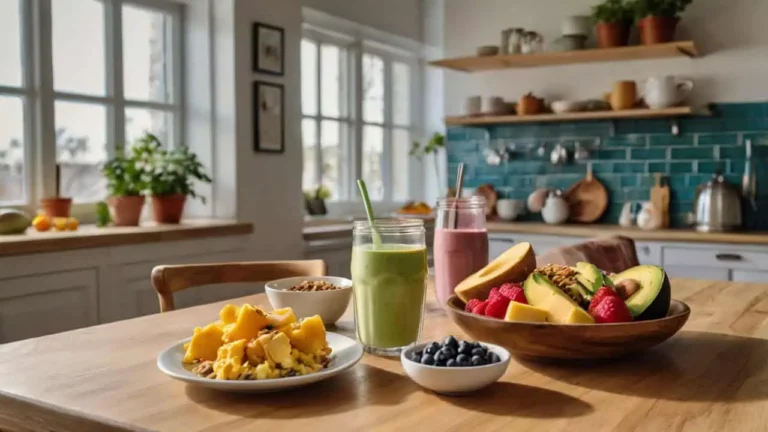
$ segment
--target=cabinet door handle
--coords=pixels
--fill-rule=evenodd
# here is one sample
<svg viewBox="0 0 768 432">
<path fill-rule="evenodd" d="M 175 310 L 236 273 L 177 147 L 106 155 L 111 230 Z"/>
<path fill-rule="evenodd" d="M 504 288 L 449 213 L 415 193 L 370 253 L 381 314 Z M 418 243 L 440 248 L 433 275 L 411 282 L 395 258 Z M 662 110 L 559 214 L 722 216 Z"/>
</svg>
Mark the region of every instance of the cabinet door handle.
<svg viewBox="0 0 768 432">
<path fill-rule="evenodd" d="M 743 256 L 739 254 L 726 253 L 716 254 L 716 259 L 720 261 L 741 261 L 743 260 Z"/>
<path fill-rule="evenodd" d="M 650 247 L 648 246 L 643 246 L 641 249 L 643 254 L 648 255 L 650 255 Z"/>
</svg>

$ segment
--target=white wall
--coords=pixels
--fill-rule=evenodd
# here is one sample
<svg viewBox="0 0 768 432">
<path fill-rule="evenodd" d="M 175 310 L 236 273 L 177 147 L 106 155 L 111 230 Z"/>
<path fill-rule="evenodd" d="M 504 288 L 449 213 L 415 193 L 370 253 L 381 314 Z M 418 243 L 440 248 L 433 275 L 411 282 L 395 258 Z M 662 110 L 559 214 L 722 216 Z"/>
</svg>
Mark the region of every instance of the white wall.
<svg viewBox="0 0 768 432">
<path fill-rule="evenodd" d="M 303 5 L 326 13 L 387 32 L 419 41 L 422 41 L 421 27 L 420 0 L 302 0 Z"/>
<path fill-rule="evenodd" d="M 550 98 L 585 98 L 596 97 L 609 90 L 613 81 L 624 79 L 640 80 L 656 74 L 674 74 L 694 78 L 697 85 L 694 94 L 694 103 L 737 101 L 756 101 L 768 99 L 768 30 L 768 0 L 695 0 L 683 16 L 679 38 L 693 38 L 706 56 L 696 60 L 678 59 L 580 65 L 524 70 L 512 70 L 474 74 L 447 72 L 445 82 L 445 107 L 448 114 L 460 114 L 464 98 L 472 94 L 501 96 L 515 100 L 525 92 L 532 91 Z M 539 31 L 548 42 L 558 38 L 562 16 L 589 13 L 589 6 L 596 4 L 598 0 L 483 0 L 477 1 L 445 0 L 445 43 L 446 55 L 451 57 L 471 54 L 479 44 L 500 44 L 500 30 L 510 27 L 523 27 Z"/>
</svg>

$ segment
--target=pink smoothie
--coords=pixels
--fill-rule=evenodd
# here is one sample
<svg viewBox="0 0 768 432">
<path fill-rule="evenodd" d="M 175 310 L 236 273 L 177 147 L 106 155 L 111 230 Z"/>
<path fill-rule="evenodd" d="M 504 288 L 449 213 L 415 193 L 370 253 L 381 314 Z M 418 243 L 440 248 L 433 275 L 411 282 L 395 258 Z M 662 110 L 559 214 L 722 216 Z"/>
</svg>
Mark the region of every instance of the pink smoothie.
<svg viewBox="0 0 768 432">
<path fill-rule="evenodd" d="M 467 277 L 481 269 L 488 264 L 488 237 L 486 229 L 450 229 L 438 228 L 435 233 L 433 250 L 435 270 L 435 286 L 436 296 L 440 304 L 444 305 L 453 292 L 456 285 Z"/>
</svg>

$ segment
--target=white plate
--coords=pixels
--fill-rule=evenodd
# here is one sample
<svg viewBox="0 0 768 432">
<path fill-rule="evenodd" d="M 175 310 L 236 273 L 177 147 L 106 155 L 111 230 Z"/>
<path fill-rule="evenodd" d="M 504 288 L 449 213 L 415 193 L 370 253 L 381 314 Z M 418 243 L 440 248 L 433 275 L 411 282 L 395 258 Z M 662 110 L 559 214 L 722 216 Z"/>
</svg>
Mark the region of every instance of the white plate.
<svg viewBox="0 0 768 432">
<path fill-rule="evenodd" d="M 214 380 L 200 377 L 185 369 L 182 362 L 185 353 L 183 345 L 189 341 L 191 337 L 178 342 L 164 351 L 158 356 L 157 363 L 159 369 L 168 376 L 189 383 L 223 391 L 255 393 L 264 392 L 271 392 L 303 386 L 330 378 L 354 366 L 363 357 L 363 347 L 354 340 L 336 333 L 328 332 L 326 336 L 329 345 L 332 349 L 330 365 L 326 369 L 307 375 L 264 380 L 241 381 L 233 380 Z"/>
</svg>

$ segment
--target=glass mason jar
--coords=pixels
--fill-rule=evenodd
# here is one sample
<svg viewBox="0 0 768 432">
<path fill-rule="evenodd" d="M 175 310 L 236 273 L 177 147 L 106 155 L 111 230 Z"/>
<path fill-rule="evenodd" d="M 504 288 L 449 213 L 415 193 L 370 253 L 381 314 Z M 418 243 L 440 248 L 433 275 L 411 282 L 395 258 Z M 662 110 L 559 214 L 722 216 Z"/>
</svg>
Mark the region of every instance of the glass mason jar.
<svg viewBox="0 0 768 432">
<path fill-rule="evenodd" d="M 438 201 L 437 208 L 437 215 L 433 248 L 433 252 L 435 271 L 435 294 L 440 305 L 444 306 L 454 291 L 456 285 L 488 264 L 488 236 L 486 228 L 486 200 L 482 197 L 477 196 L 465 198 L 445 198 Z"/>
<path fill-rule="evenodd" d="M 373 229 L 368 221 L 355 221 L 353 228 L 353 244 L 351 264 L 351 272 L 353 283 L 355 322 L 357 336 L 367 352 L 379 355 L 398 356 L 403 349 L 417 342 L 422 328 L 428 268 L 424 226 L 423 221 L 412 219 L 383 219 L 374 221 Z"/>
</svg>

